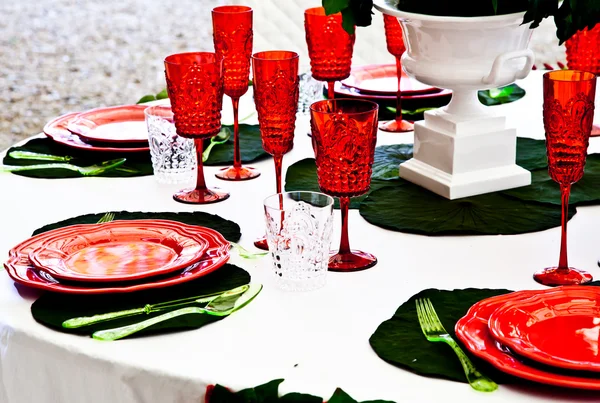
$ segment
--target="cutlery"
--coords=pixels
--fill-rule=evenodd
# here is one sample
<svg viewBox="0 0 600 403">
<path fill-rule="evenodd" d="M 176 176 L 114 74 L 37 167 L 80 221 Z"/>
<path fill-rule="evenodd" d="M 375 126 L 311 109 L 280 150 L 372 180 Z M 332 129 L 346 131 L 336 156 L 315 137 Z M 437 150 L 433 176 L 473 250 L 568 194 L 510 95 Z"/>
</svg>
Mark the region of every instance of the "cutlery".
<svg viewBox="0 0 600 403">
<path fill-rule="evenodd" d="M 211 138 L 210 143 L 203 152 L 202 157 L 203 162 L 206 162 L 208 159 L 211 151 L 214 146 L 226 143 L 229 139 L 231 135 L 231 133 L 227 130 L 223 130 L 216 136 Z M 225 136 L 223 138 L 222 133 L 225 133 L 226 132 Z M 219 140 L 214 140 L 216 139 L 221 139 Z"/>
<path fill-rule="evenodd" d="M 120 339 L 147 328 L 163 321 L 187 314 L 206 314 L 214 316 L 227 316 L 236 311 L 242 308 L 254 299 L 262 289 L 262 284 L 249 284 L 226 292 L 215 297 L 203 308 L 195 307 L 187 307 L 165 313 L 156 317 L 137 323 L 117 328 L 98 331 L 92 334 L 93 339 L 107 341 L 112 341 Z"/>
<path fill-rule="evenodd" d="M 268 254 L 268 252 L 261 252 L 255 253 L 251 252 L 244 248 L 240 245 L 234 242 L 230 242 L 232 248 L 233 248 L 237 249 L 238 253 L 239 256 L 245 259 L 256 259 L 264 256 Z"/>
<path fill-rule="evenodd" d="M 212 300 L 216 297 L 226 292 L 232 292 L 247 286 L 242 286 L 230 290 L 212 293 L 154 304 L 147 304 L 143 307 L 136 308 L 84 317 L 77 317 L 66 320 L 61 324 L 65 328 L 78 328 L 116 319 L 142 314 L 149 314 L 153 312 L 158 312 L 167 309 L 181 306 L 189 304 L 204 303 L 210 302 Z"/>
<path fill-rule="evenodd" d="M 416 306 L 418 319 L 423 333 L 429 342 L 443 342 L 449 345 L 458 357 L 470 386 L 476 390 L 484 392 L 492 392 L 498 388 L 497 384 L 478 371 L 468 357 L 444 328 L 429 298 L 416 299 Z"/>
<path fill-rule="evenodd" d="M 126 160 L 125 158 L 121 158 L 102 162 L 101 163 L 85 167 L 78 166 L 67 163 L 45 164 L 41 164 L 22 166 L 5 166 L 7 165 L 0 166 L 0 172 L 18 172 L 35 170 L 54 169 L 64 169 L 77 172 L 84 176 L 93 176 L 98 175 L 117 167 L 123 164 Z"/>
<path fill-rule="evenodd" d="M 68 162 L 76 158 L 75 157 L 67 156 L 59 156 L 47 154 L 31 152 L 27 151 L 13 151 L 8 154 L 11 158 L 18 159 L 41 160 L 47 161 L 51 161 Z"/>
<path fill-rule="evenodd" d="M 106 212 L 98 221 L 97 223 L 99 224 L 113 221 L 115 217 L 115 214 L 112 212 Z"/>
</svg>

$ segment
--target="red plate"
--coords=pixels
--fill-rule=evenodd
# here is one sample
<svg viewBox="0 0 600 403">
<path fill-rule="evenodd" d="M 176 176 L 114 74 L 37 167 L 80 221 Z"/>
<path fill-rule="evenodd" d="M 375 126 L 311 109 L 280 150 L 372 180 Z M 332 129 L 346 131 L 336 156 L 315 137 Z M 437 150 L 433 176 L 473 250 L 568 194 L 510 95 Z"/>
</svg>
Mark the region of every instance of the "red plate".
<svg viewBox="0 0 600 403">
<path fill-rule="evenodd" d="M 208 242 L 208 248 L 201 260 L 180 272 L 173 273 L 160 278 L 150 279 L 144 282 L 125 283 L 114 285 L 83 283 L 61 283 L 45 271 L 35 268 L 31 263 L 28 256 L 31 251 L 39 246 L 39 238 L 42 234 L 30 238 L 9 251 L 9 259 L 4 265 L 10 277 L 16 282 L 30 287 L 54 292 L 72 294 L 93 294 L 126 293 L 149 289 L 166 287 L 194 280 L 210 273 L 222 267 L 229 259 L 229 253 L 230 243 L 219 233 L 211 229 L 202 227 L 194 227 L 203 229 L 204 237 Z"/>
<path fill-rule="evenodd" d="M 67 128 L 69 122 L 80 113 L 70 113 L 56 118 L 47 123 L 44 127 L 43 132 L 50 138 L 56 142 L 73 148 L 92 151 L 103 152 L 115 152 L 119 153 L 140 152 L 149 152 L 149 146 L 133 146 L 129 147 L 125 146 L 114 147 L 89 144 L 77 135 L 70 132 Z"/>
<path fill-rule="evenodd" d="M 455 329 L 456 335 L 473 354 L 485 360 L 501 371 L 525 379 L 545 384 L 573 388 L 595 390 L 600 390 L 600 379 L 581 377 L 572 375 L 555 373 L 529 366 L 520 361 L 517 357 L 502 349 L 501 345 L 492 337 L 488 327 L 488 321 L 493 312 L 507 302 L 521 300 L 535 295 L 537 291 L 520 291 L 486 299 L 477 303 L 471 307 L 466 315 L 457 322 Z"/>
<path fill-rule="evenodd" d="M 527 299 L 508 302 L 491 315 L 488 324 L 491 334 L 499 341 L 523 356 L 547 365 L 576 370 L 600 371 L 600 335 L 600 289 L 596 287 L 570 286 L 572 287 L 561 287 L 541 292 Z"/>
<path fill-rule="evenodd" d="M 376 101 L 385 101 L 396 102 L 396 95 L 387 95 L 367 94 L 361 92 L 355 88 L 347 87 L 336 81 L 334 88 L 335 95 L 342 97 L 346 97 L 366 99 Z M 409 95 L 402 94 L 401 100 L 423 100 L 439 98 L 446 98 L 450 100 L 452 94 L 450 90 L 444 89 L 439 92 Z"/>
<path fill-rule="evenodd" d="M 397 92 L 397 75 L 396 64 L 387 64 L 383 65 L 372 65 L 353 67 L 349 77 L 341 81 L 344 86 L 357 89 L 360 93 L 378 95 L 390 95 L 395 97 Z M 410 77 L 403 71 L 401 83 L 402 94 L 406 96 L 430 93 L 440 92 L 443 90 L 420 82 Z"/>
<path fill-rule="evenodd" d="M 39 246 L 29 253 L 29 258 L 34 265 L 56 278 L 77 281 L 105 282 L 128 281 L 164 274 L 183 269 L 200 260 L 208 247 L 208 243 L 203 236 L 203 228 L 166 220 L 119 220 L 100 224 L 91 224 L 75 225 L 46 232 L 40 235 Z"/>
<path fill-rule="evenodd" d="M 68 123 L 67 129 L 89 142 L 114 143 L 148 143 L 148 137 L 147 127 L 145 121 L 144 110 L 148 107 L 144 105 L 125 105 L 110 107 L 93 109 L 79 114 Z"/>
</svg>

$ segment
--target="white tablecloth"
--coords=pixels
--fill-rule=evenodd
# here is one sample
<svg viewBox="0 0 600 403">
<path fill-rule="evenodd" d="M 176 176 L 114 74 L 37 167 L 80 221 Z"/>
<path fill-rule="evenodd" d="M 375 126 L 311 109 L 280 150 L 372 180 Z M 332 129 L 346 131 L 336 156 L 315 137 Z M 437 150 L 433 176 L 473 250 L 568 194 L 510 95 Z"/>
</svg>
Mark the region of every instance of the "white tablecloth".
<svg viewBox="0 0 600 403">
<path fill-rule="evenodd" d="M 16 285 L 5 273 L 0 274 L 0 402 L 14 403 L 201 402 L 208 384 L 219 383 L 236 390 L 285 377 L 279 392 L 299 391 L 329 398 L 336 387 L 341 387 L 359 401 L 379 398 L 402 402 L 428 402 L 441 398 L 465 402 L 600 401 L 599 395 L 579 391 L 554 389 L 533 383 L 525 386 L 502 385 L 497 392 L 485 395 L 474 391 L 466 384 L 422 377 L 388 364 L 375 355 L 367 340 L 380 323 L 392 316 L 398 306 L 416 292 L 431 287 L 446 289 L 473 287 L 507 288 L 516 290 L 543 288 L 532 280 L 533 271 L 558 262 L 560 228 L 517 236 L 430 237 L 387 231 L 366 223 L 355 209 L 350 214 L 350 245 L 374 253 L 380 262 L 370 270 L 353 273 L 329 273 L 326 287 L 310 293 L 290 293 L 277 290 L 271 278 L 268 257 L 260 260 L 244 260 L 234 255 L 231 261 L 250 272 L 254 281 L 266 285 L 258 299 L 228 319 L 198 330 L 108 343 L 53 331 L 33 321 L 29 307 L 39 293 Z M 273 164 L 269 160 L 254 164 L 263 173 L 257 180 L 235 183 L 219 181 L 213 175 L 217 168 L 206 168 L 207 182 L 229 189 L 232 197 L 224 202 L 200 207 L 175 203 L 170 196 L 180 186 L 161 186 L 151 177 L 122 179 L 94 178 L 55 180 L 32 179 L 1 173 L 0 249 L 3 253 L 27 237 L 39 226 L 78 215 L 112 210 L 149 211 L 208 211 L 240 223 L 243 234 L 240 243 L 250 249 L 254 239 L 263 233 L 262 200 L 275 190 Z M 569 263 L 590 271 L 598 278 L 600 207 L 581 207 L 569 224 Z M 509 126 L 517 127 L 520 136 L 543 138 L 541 72 L 534 72 L 519 84 L 527 90 L 527 96 L 515 103 L 495 107 L 499 113 L 507 114 Z M 295 148 L 284 159 L 285 166 L 312 155 L 306 115 L 298 118 Z M 412 134 L 379 134 L 379 145 L 412 141 Z M 340 219 L 337 211 L 333 244 L 339 243 Z M 590 151 L 600 151 L 600 139 L 593 138 Z"/>
</svg>

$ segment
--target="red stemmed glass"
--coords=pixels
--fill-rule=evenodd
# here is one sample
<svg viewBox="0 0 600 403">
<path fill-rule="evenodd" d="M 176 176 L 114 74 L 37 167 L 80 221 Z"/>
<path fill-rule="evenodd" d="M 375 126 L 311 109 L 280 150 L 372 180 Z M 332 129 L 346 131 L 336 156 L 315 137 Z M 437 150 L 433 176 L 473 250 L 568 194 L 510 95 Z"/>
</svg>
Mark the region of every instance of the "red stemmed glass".
<svg viewBox="0 0 600 403">
<path fill-rule="evenodd" d="M 402 119 L 401 97 L 402 95 L 401 86 L 402 70 L 401 57 L 406 49 L 403 39 L 402 29 L 397 17 L 385 14 L 383 14 L 387 49 L 396 58 L 397 82 L 396 116 L 394 120 L 379 123 L 379 129 L 384 131 L 397 133 L 413 131 L 415 126 L 412 123 Z"/>
<path fill-rule="evenodd" d="M 201 52 L 192 52 L 171 55 L 165 58 L 165 71 L 168 95 L 171 103 L 176 131 L 179 136 L 194 139 L 198 166 L 196 188 L 180 190 L 173 197 L 176 201 L 192 204 L 201 204 L 212 203 L 224 200 L 229 197 L 229 193 L 218 188 L 207 188 L 204 175 L 202 158 L 203 148 L 203 140 L 217 135 L 221 128 L 221 115 L 223 92 L 223 67 L 222 60 L 218 59 L 215 53 Z"/>
<path fill-rule="evenodd" d="M 283 155 L 292 150 L 299 93 L 299 57 L 297 53 L 288 51 L 267 51 L 257 53 L 252 56 L 254 96 L 258 117 L 263 149 L 274 158 L 276 177 L 276 193 L 282 193 L 282 163 Z M 261 249 L 268 250 L 267 239 L 263 237 L 255 242 L 255 246 Z"/>
<path fill-rule="evenodd" d="M 355 35 L 350 35 L 343 29 L 341 12 L 327 16 L 323 7 L 305 9 L 305 24 L 306 38 L 311 65 L 312 76 L 317 80 L 328 82 L 328 98 L 333 100 L 335 81 L 346 79 L 350 74 Z"/>
<path fill-rule="evenodd" d="M 593 118 L 596 78 L 593 73 L 572 70 L 545 72 L 543 80 L 544 98 L 543 113 L 549 171 L 551 178 L 560 185 L 562 206 L 561 233 L 561 246 L 558 266 L 544 269 L 535 273 L 533 278 L 539 283 L 550 286 L 579 284 L 586 283 L 592 280 L 591 274 L 568 266 L 567 255 L 567 234 L 568 204 L 571 185 L 581 179 L 583 175 Z"/>
<path fill-rule="evenodd" d="M 377 263 L 376 257 L 368 253 L 350 249 L 348 234 L 348 213 L 350 197 L 362 195 L 368 191 L 370 186 L 375 147 L 377 139 L 378 105 L 371 101 L 348 99 L 318 101 L 311 105 L 311 124 L 313 148 L 315 153 L 319 186 L 322 192 L 339 197 L 342 219 L 342 233 L 339 251 L 329 258 L 329 271 L 355 271 L 370 268 Z"/>
<path fill-rule="evenodd" d="M 597 23 L 591 31 L 586 28 L 578 32 L 565 42 L 568 68 L 576 70 L 585 71 L 600 75 L 600 23 Z M 600 125 L 593 125 L 591 136 L 600 136 Z"/>
<path fill-rule="evenodd" d="M 219 179 L 235 181 L 248 180 L 258 177 L 260 173 L 252 167 L 242 166 L 239 139 L 239 131 L 238 116 L 239 98 L 247 92 L 250 68 L 250 58 L 252 53 L 253 33 L 253 12 L 251 8 L 246 6 L 221 6 L 212 9 L 213 35 L 215 53 L 219 59 L 223 59 L 224 79 L 224 93 L 230 97 L 232 101 L 234 120 L 234 159 L 233 166 L 221 170 L 216 175 Z"/>
</svg>

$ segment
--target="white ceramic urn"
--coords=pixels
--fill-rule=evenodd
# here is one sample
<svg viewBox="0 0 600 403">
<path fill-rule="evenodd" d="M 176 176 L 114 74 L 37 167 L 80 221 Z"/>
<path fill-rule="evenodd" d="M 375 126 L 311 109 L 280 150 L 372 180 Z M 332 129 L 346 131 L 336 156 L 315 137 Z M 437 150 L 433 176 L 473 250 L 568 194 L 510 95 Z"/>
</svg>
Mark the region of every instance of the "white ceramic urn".
<svg viewBox="0 0 600 403">
<path fill-rule="evenodd" d="M 407 49 L 402 58 L 403 67 L 407 74 L 424 83 L 453 91 L 451 102 L 445 107 L 425 113 L 425 120 L 415 124 L 414 157 L 400 166 L 400 176 L 447 198 L 453 199 L 528 185 L 532 182 L 530 172 L 516 165 L 516 129 L 506 128 L 505 117 L 496 115 L 492 107 L 486 107 L 479 102 L 477 91 L 507 85 L 527 76 L 534 64 L 534 53 L 527 48 L 531 33 L 528 25 L 521 25 L 524 13 L 519 13 L 486 17 L 444 17 L 410 13 L 398 10 L 395 5 L 396 0 L 374 0 L 375 7 L 382 12 L 398 17 L 401 24 Z"/>
</svg>

